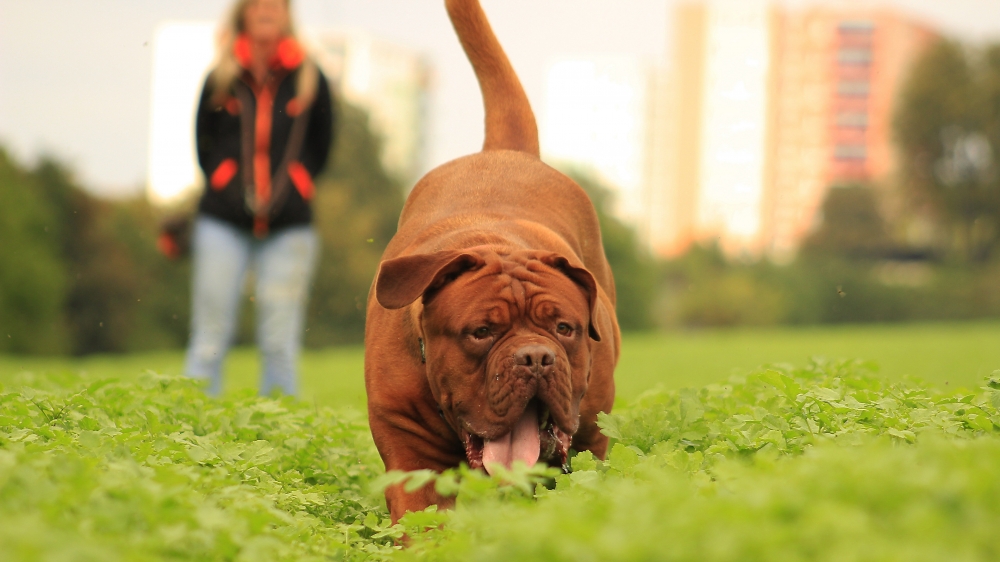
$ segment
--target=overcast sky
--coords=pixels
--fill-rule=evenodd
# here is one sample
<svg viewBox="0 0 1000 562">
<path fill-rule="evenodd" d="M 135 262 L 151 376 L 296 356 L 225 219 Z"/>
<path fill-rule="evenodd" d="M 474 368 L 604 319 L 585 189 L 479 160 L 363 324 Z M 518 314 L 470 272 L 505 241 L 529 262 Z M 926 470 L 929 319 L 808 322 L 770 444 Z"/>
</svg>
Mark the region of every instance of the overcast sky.
<svg viewBox="0 0 1000 562">
<path fill-rule="evenodd" d="M 0 142 L 25 162 L 46 151 L 71 164 L 84 184 L 106 194 L 137 193 L 144 181 L 147 157 L 151 68 L 149 41 L 158 22 L 169 20 L 217 20 L 230 3 L 226 0 L 0 0 Z M 486 10 L 537 111 L 541 108 L 545 69 L 551 61 L 566 57 L 601 55 L 644 57 L 655 63 L 665 61 L 673 0 L 482 0 Z M 297 19 L 304 29 L 365 29 L 377 37 L 422 52 L 434 67 L 429 155 L 431 166 L 480 149 L 482 138 L 482 111 L 476 83 L 447 19 L 442 0 L 294 0 Z M 950 34 L 973 40 L 1000 39 L 1000 0 L 893 0 L 889 2 Z M 873 5 L 867 0 L 851 0 L 836 4 Z M 784 3 L 805 4 L 806 0 L 791 0 Z"/>
</svg>

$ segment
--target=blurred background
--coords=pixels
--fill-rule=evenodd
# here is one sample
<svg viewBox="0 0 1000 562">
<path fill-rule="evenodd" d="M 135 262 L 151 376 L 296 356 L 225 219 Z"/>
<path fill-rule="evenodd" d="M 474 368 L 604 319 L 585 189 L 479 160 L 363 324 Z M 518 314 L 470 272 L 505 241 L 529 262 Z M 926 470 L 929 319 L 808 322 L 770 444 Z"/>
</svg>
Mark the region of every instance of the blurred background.
<svg viewBox="0 0 1000 562">
<path fill-rule="evenodd" d="M 601 215 L 605 246 L 619 289 L 619 319 L 625 332 L 702 328 L 977 320 L 1000 318 L 1000 4 L 994 0 L 905 0 L 829 2 L 610 0 L 482 0 L 485 8 L 527 90 L 538 118 L 544 160 L 573 176 L 591 195 Z M 171 262 L 156 252 L 157 225 L 166 216 L 191 208 L 203 182 L 194 163 L 192 114 L 212 53 L 216 25 L 229 3 L 221 0 L 88 0 L 0 0 L 0 353 L 81 355 L 183 348 L 188 335 L 190 270 L 185 262 Z M 307 346 L 323 347 L 362 341 L 366 293 L 408 190 L 419 176 L 441 163 L 478 150 L 482 140 L 482 99 L 439 0 L 295 0 L 292 6 L 312 52 L 336 88 L 340 116 L 333 164 L 320 182 L 315 208 L 324 251 L 309 311 Z M 251 342 L 252 308 L 248 293 L 240 342 Z"/>
</svg>

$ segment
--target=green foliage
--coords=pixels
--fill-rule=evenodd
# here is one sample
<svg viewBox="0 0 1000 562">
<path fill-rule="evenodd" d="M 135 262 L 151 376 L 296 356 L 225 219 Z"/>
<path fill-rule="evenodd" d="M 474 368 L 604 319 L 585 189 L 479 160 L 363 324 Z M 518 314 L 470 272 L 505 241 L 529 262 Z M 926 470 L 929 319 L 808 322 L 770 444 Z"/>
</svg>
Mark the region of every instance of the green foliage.
<svg viewBox="0 0 1000 562">
<path fill-rule="evenodd" d="M 373 491 L 382 492 L 391 485 L 403 484 L 406 491 L 415 491 L 430 483 L 434 484 L 435 491 L 445 497 L 457 497 L 457 508 L 461 509 L 487 499 L 495 499 L 527 505 L 531 505 L 537 487 L 552 483 L 557 476 L 562 474 L 561 470 L 540 464 L 530 467 L 516 460 L 511 470 L 501 466 L 493 466 L 494 474 L 490 475 L 481 470 L 474 470 L 465 465 L 439 473 L 429 470 L 421 470 L 408 472 L 392 471 L 375 480 L 372 487 Z M 403 527 L 410 532 L 423 530 L 416 521 L 423 521 L 422 516 L 416 516 L 410 521 L 402 521 Z"/>
<path fill-rule="evenodd" d="M 914 261 L 875 260 L 871 254 L 880 244 L 864 247 L 837 246 L 832 231 L 820 231 L 800 257 L 790 264 L 780 265 L 764 260 L 751 263 L 727 262 L 717 247 L 695 247 L 686 255 L 664 265 L 663 300 L 668 304 L 657 319 L 663 327 L 754 326 L 945 320 L 1000 317 L 1000 293 L 987 288 L 1000 282 L 1000 261 L 971 267 Z"/>
<path fill-rule="evenodd" d="M 386 528 L 384 506 L 367 492 L 367 484 L 382 468 L 362 418 L 355 413 L 336 413 L 287 400 L 282 402 L 245 395 L 224 401 L 208 399 L 192 380 L 149 374 L 132 383 L 69 378 L 23 380 L 28 386 L 0 390 L 0 549 L 17 560 L 53 559 L 82 560 L 276 560 L 381 558 L 392 550 L 392 538 L 374 536 Z"/>
<path fill-rule="evenodd" d="M 147 373 L 134 382 L 26 374 L 0 391 L 0 550 L 18 560 L 413 560 L 929 560 L 993 560 L 1000 555 L 994 536 L 1000 517 L 1000 484 L 994 471 L 1000 460 L 1000 370 L 976 392 L 942 393 L 911 382 L 887 382 L 859 361 L 814 362 L 803 368 L 771 367 L 697 390 L 655 390 L 600 420 L 613 445 L 606 461 L 582 452 L 571 458 L 572 472 L 519 465 L 494 477 L 463 467 L 439 475 L 429 471 L 385 474 L 360 414 L 244 395 L 224 400 L 210 399 L 190 380 Z M 441 494 L 458 496 L 455 510 L 410 513 L 391 526 L 378 494 L 387 485 L 401 484 L 413 489 L 432 483 Z M 405 533 L 408 547 L 398 550 Z"/>
<path fill-rule="evenodd" d="M 80 188 L 61 164 L 45 158 L 32 170 L 22 169 L 0 152 L 0 195 L 6 203 L 0 210 L 0 227 L 4 243 L 0 249 L 0 328 L 3 332 L 0 350 L 22 353 L 70 353 L 79 354 L 181 346 L 186 338 L 188 275 L 185 268 L 166 263 L 155 250 L 152 209 L 143 201 L 110 202 L 94 198 Z"/>
<path fill-rule="evenodd" d="M 709 385 L 699 390 L 653 391 L 639 398 L 633 406 L 622 413 L 602 414 L 599 422 L 605 434 L 645 454 L 680 451 L 696 454 L 710 465 L 713 459 L 743 456 L 761 451 L 771 451 L 783 454 L 797 454 L 814 444 L 829 440 L 854 439 L 860 435 L 887 435 L 911 442 L 921 433 L 936 432 L 952 437 L 973 437 L 983 432 L 992 433 L 994 422 L 1000 428 L 1000 392 L 988 387 L 978 394 L 946 395 L 912 384 L 885 381 L 870 374 L 871 366 L 853 362 L 830 362 L 816 361 L 804 368 L 773 367 L 718 385 Z"/>
<path fill-rule="evenodd" d="M 612 453 L 610 462 L 599 467 L 581 458 L 579 470 L 561 479 L 555 491 L 540 493 L 538 502 L 529 508 L 498 501 L 480 503 L 476 508 L 456 511 L 442 529 L 429 532 L 428 545 L 417 543 L 398 558 L 418 560 L 539 561 L 599 560 L 759 561 L 994 560 L 1000 553 L 993 534 L 1000 517 L 1000 485 L 993 473 L 1000 456 L 1000 441 L 994 438 L 956 442 L 933 440 L 903 447 L 876 439 L 857 447 L 816 446 L 803 456 L 777 459 L 758 456 L 751 462 L 728 461 L 718 467 L 716 479 L 643 457 L 620 445 Z"/>
<path fill-rule="evenodd" d="M 126 351 L 176 349 L 186 345 L 190 323 L 190 290 L 191 280 L 190 265 L 187 260 L 169 261 L 154 247 L 157 233 L 151 226 L 159 223 L 159 212 L 144 198 L 134 200 L 115 202 L 103 220 L 103 230 L 106 237 L 117 241 L 118 250 L 129 263 L 129 271 L 136 295 L 133 311 L 128 316 L 130 320 L 128 335 L 123 341 L 122 349 Z"/>
<path fill-rule="evenodd" d="M 22 353 L 51 353 L 65 350 L 65 327 L 62 315 L 62 306 L 67 290 L 66 270 L 61 258 L 59 240 L 54 229 L 58 224 L 52 211 L 32 175 L 19 167 L 0 148 L 0 262 L 0 351 Z"/>
<path fill-rule="evenodd" d="M 306 344 L 316 347 L 345 342 L 360 342 L 363 338 L 367 296 L 382 253 L 395 231 L 404 196 L 401 182 L 387 174 L 380 161 L 381 141 L 370 129 L 367 114 L 360 109 L 341 102 L 338 113 L 338 135 L 327 173 L 318 182 L 315 203 L 315 223 L 321 238 L 322 251 L 308 313 Z"/>
<path fill-rule="evenodd" d="M 686 255 L 666 263 L 662 294 L 665 306 L 657 319 L 660 326 L 675 327 L 881 322 L 991 318 L 1000 317 L 1000 296 L 989 288 L 1000 282 L 1000 260 L 988 260 L 1000 218 L 1000 162 L 987 152 L 1000 145 L 1000 127 L 995 140 L 984 133 L 994 118 L 985 118 L 981 98 L 987 81 L 997 90 L 991 99 L 1000 120 L 1000 48 L 993 49 L 990 65 L 976 63 L 960 46 L 945 42 L 931 49 L 910 78 L 896 122 L 897 135 L 907 156 L 903 159 L 905 192 L 911 206 L 898 209 L 893 223 L 883 218 L 879 193 L 872 185 L 832 186 L 822 207 L 820 226 L 805 239 L 795 261 L 781 265 L 765 260 L 750 262 L 728 261 L 717 247 L 693 247 Z M 929 212 L 944 226 L 949 242 L 923 247 L 898 235 Z M 940 246 L 950 248 L 943 259 Z"/>
<path fill-rule="evenodd" d="M 822 208 L 822 225 L 804 241 L 801 253 L 807 256 L 860 260 L 867 260 L 884 257 L 892 244 L 887 227 L 878 208 L 878 201 L 874 189 L 864 185 L 833 186 L 828 192 Z"/>
<path fill-rule="evenodd" d="M 63 313 L 69 332 L 70 351 L 75 354 L 114 352 L 178 346 L 186 339 L 187 291 L 189 281 L 186 269 L 174 267 L 158 254 L 154 244 L 153 212 L 145 201 L 115 202 L 101 200 L 90 195 L 74 182 L 69 171 L 54 160 L 44 160 L 32 172 L 54 215 L 50 228 L 61 246 L 61 261 L 65 265 L 69 288 L 63 306 Z"/>
<path fill-rule="evenodd" d="M 749 264 L 727 262 L 719 248 L 694 246 L 685 256 L 665 264 L 663 294 L 667 306 L 658 320 L 661 325 L 667 327 L 687 326 L 694 327 L 746 325 L 772 325 L 785 321 L 788 295 L 781 292 L 781 287 L 768 284 L 767 279 L 772 277 L 774 266 L 766 261 Z"/>
<path fill-rule="evenodd" d="M 695 390 L 650 393 L 622 413 L 602 416 L 602 426 L 615 442 L 606 462 L 582 452 L 572 459 L 573 473 L 557 476 L 554 489 L 538 486 L 535 503 L 503 501 L 490 489 L 468 492 L 472 499 L 436 523 L 444 526 L 425 531 L 401 558 L 428 560 L 847 560 L 991 560 L 1000 554 L 992 533 L 1000 517 L 1000 485 L 993 476 L 1000 454 L 999 379 L 973 395 L 940 395 L 914 385 L 889 384 L 870 375 L 862 363 L 815 363 L 803 369 L 766 369 L 724 385 Z"/>
<path fill-rule="evenodd" d="M 613 191 L 593 174 L 577 168 L 570 168 L 564 172 L 585 190 L 594 204 L 599 220 L 604 250 L 615 279 L 617 303 L 616 312 L 620 328 L 625 331 L 645 330 L 654 326 L 650 303 L 656 300 L 658 273 L 658 263 L 640 241 L 634 229 L 613 215 L 612 209 L 614 202 Z"/>
<path fill-rule="evenodd" d="M 974 50 L 952 41 L 941 41 L 930 48 L 916 64 L 904 85 L 894 120 L 895 137 L 901 150 L 901 173 L 908 195 L 915 200 L 913 208 L 929 207 L 932 216 L 942 228 L 945 248 L 952 257 L 967 261 L 983 260 L 988 257 L 996 245 L 1000 231 L 1000 176 L 997 165 L 1000 160 L 1000 47 L 994 45 L 981 50 Z"/>
</svg>

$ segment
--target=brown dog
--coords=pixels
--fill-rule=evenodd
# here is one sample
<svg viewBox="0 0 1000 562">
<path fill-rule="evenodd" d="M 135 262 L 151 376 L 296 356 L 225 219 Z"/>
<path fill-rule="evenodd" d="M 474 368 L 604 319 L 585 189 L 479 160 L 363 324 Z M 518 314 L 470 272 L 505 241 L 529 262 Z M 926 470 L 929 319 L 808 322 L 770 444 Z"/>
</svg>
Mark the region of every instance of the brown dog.
<svg viewBox="0 0 1000 562">
<path fill-rule="evenodd" d="M 614 395 L 613 371 L 618 357 L 620 336 L 614 312 L 615 286 L 603 250 L 597 216 L 588 196 L 570 179 L 540 161 L 536 123 L 525 93 L 476 0 L 446 0 L 448 13 L 480 83 L 485 105 L 486 131 L 483 151 L 442 165 L 417 182 L 402 211 L 397 233 L 388 246 L 368 300 L 365 366 L 370 428 L 387 470 L 446 469 L 465 463 L 490 470 L 494 462 L 510 467 L 515 460 L 565 465 L 569 448 L 591 451 L 603 459 L 608 443 L 596 424 L 598 413 L 611 411 Z M 448 502 L 429 486 L 410 494 L 397 485 L 385 492 L 393 523 L 405 513 Z"/>
</svg>

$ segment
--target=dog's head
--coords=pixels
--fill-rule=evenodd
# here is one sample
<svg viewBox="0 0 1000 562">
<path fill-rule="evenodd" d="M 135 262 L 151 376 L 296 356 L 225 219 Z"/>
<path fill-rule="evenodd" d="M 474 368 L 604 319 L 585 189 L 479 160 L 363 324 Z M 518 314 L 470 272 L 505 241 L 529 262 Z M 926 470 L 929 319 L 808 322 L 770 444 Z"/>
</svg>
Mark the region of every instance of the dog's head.
<svg viewBox="0 0 1000 562">
<path fill-rule="evenodd" d="M 406 256 L 382 262 L 375 286 L 376 299 L 384 308 L 395 309 L 409 306 L 431 389 L 442 414 L 464 442 L 470 466 L 476 467 L 498 463 L 508 466 L 516 459 L 532 464 L 539 458 L 555 465 L 564 464 L 572 436 L 579 428 L 579 408 L 588 384 L 591 360 L 591 342 L 601 340 L 593 320 L 598 288 L 592 273 L 555 253 L 539 251 L 516 251 L 502 256 L 484 247 Z"/>
</svg>

